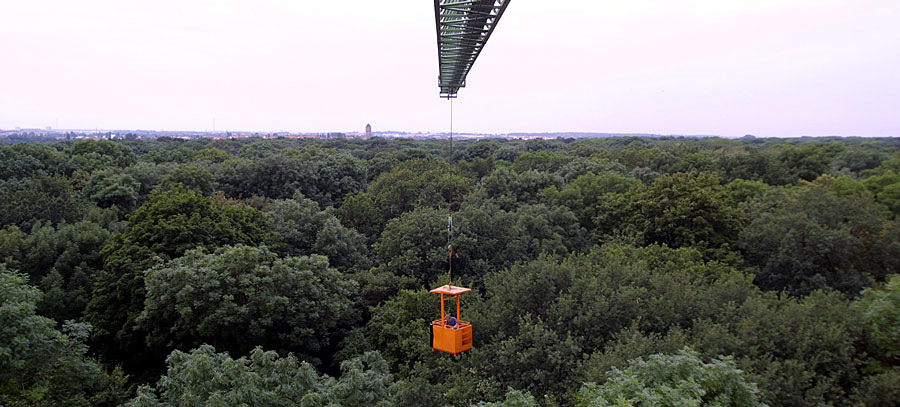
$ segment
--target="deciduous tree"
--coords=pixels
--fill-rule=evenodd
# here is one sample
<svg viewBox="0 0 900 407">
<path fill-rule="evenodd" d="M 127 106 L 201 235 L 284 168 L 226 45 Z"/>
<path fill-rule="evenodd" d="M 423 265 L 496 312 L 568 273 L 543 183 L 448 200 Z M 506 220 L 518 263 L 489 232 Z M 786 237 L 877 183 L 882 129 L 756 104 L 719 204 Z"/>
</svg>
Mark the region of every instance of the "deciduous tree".
<svg viewBox="0 0 900 407">
<path fill-rule="evenodd" d="M 255 245 L 274 242 L 278 239 L 269 231 L 263 214 L 256 209 L 219 202 L 178 184 L 152 192 L 149 200 L 131 215 L 125 231 L 110 241 L 103 249 L 104 268 L 94 281 L 93 294 L 84 317 L 98 329 L 96 340 L 100 350 L 109 357 L 126 362 L 126 368 L 144 370 L 151 361 L 161 362 L 151 349 L 146 349 L 143 332 L 136 331 L 135 320 L 145 307 L 144 271 L 168 260 L 180 257 L 188 250 L 201 246 L 210 247 L 240 244 Z"/>
<path fill-rule="evenodd" d="M 311 364 L 299 361 L 294 355 L 280 357 L 277 353 L 256 348 L 247 356 L 234 359 L 225 353 L 217 353 L 212 346 L 204 345 L 188 353 L 176 350 L 168 357 L 168 372 L 159 379 L 156 388 L 141 387 L 136 398 L 127 403 L 128 407 L 153 407 L 195 405 L 227 406 L 250 405 L 263 407 L 292 405 L 349 407 L 366 405 L 390 407 L 392 378 L 384 362 L 377 353 L 366 354 L 342 364 L 342 375 L 339 380 L 320 375 Z"/>
<path fill-rule="evenodd" d="M 326 347 L 339 330 L 348 327 L 352 316 L 351 309 L 356 283 L 328 266 L 327 258 L 320 256 L 279 258 L 276 254 L 263 248 L 235 246 L 221 248 L 211 254 L 199 249 L 190 251 L 181 257 L 147 271 L 145 276 L 146 298 L 138 323 L 148 334 L 147 343 L 165 349 L 188 349 L 207 343 L 236 354 L 245 354 L 257 346 L 278 350 L 292 351 L 305 355 L 307 360 Z"/>
<path fill-rule="evenodd" d="M 42 294 L 38 289 L 29 285 L 25 276 L 9 270 L 0 263 L 0 404 L 14 406 L 43 406 L 47 405 L 80 406 L 92 405 L 103 406 L 113 406 L 122 401 L 124 396 L 124 378 L 119 370 L 110 375 L 96 362 L 86 357 L 87 347 L 84 342 L 89 334 L 90 328 L 87 324 L 67 323 L 61 332 L 56 329 L 54 321 L 36 314 L 36 306 Z"/>
<path fill-rule="evenodd" d="M 743 376 L 743 372 L 736 367 L 733 359 L 727 357 L 704 362 L 697 353 L 689 350 L 684 350 L 677 355 L 669 355 L 657 354 L 631 361 L 623 370 L 615 370 L 609 374 L 610 379 L 602 384 L 587 384 L 579 391 L 577 406 L 582 407 L 627 406 L 686 406 L 690 405 L 724 407 L 762 407 L 767 405 L 759 401 L 757 387 Z"/>
</svg>

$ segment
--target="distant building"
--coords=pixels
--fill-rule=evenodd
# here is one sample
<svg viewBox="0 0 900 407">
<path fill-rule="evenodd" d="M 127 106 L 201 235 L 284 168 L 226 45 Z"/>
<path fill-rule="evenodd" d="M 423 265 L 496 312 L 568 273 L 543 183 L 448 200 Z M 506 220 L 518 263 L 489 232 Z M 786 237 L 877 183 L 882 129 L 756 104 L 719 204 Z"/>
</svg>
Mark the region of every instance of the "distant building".
<svg viewBox="0 0 900 407">
<path fill-rule="evenodd" d="M 370 124 L 367 124 L 365 130 L 365 138 L 371 138 L 372 136 L 372 128 Z"/>
</svg>

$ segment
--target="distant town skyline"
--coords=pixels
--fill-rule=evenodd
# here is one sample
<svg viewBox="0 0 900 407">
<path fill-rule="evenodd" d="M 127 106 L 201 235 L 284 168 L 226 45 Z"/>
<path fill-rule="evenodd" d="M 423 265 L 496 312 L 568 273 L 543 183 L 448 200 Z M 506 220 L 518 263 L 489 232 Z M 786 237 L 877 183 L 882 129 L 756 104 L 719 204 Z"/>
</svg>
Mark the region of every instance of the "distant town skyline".
<svg viewBox="0 0 900 407">
<path fill-rule="evenodd" d="M 545 2 L 518 0 L 512 2 L 454 103 L 454 129 L 468 133 L 565 132 L 635 133 L 771 137 L 828 136 L 900 136 L 900 9 L 897 0 L 735 0 L 639 1 L 575 0 L 556 7 Z M 350 0 L 336 6 L 327 2 L 261 0 L 257 2 L 162 0 L 150 3 L 43 0 L 28 2 L 0 1 L 0 128 L 139 129 L 203 131 L 231 129 L 255 132 L 363 132 L 365 124 L 398 131 L 448 132 L 451 102 L 439 99 L 432 2 L 401 0 L 390 3 Z"/>
</svg>

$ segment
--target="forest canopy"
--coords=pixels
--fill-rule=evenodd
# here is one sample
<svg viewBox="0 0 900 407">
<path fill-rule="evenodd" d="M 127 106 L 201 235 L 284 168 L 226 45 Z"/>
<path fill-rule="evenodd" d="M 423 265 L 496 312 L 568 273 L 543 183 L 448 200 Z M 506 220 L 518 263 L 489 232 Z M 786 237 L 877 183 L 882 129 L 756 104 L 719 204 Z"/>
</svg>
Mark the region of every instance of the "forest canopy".
<svg viewBox="0 0 900 407">
<path fill-rule="evenodd" d="M 467 140 L 450 144 L 440 139 L 213 139 L 93 140 L 0 144 L 0 404 L 14 406 L 326 405 L 331 406 L 718 406 L 895 406 L 900 390 L 900 139 L 849 138 L 739 139 L 663 137 L 614 137 L 593 139 Z M 474 289 L 463 297 L 463 318 L 474 326 L 474 349 L 456 356 L 431 350 L 430 322 L 440 316 L 439 298 L 427 290 L 451 282 Z"/>
</svg>

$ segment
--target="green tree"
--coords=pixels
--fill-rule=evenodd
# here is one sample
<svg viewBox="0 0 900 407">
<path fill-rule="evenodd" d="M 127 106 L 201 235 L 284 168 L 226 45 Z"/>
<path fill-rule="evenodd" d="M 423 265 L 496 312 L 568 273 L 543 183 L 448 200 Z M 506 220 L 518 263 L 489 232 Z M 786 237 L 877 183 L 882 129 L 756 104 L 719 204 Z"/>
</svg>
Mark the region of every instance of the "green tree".
<svg viewBox="0 0 900 407">
<path fill-rule="evenodd" d="M 464 155 L 465 159 L 481 158 L 485 159 L 493 156 L 494 153 L 499 147 L 498 143 L 494 140 L 488 139 L 481 139 L 471 144 L 467 145 L 464 151 Z"/>
<path fill-rule="evenodd" d="M 168 372 L 158 380 L 156 388 L 144 386 L 138 390 L 138 395 L 128 403 L 127 407 L 153 407 L 199 405 L 222 406 L 250 405 L 263 407 L 292 405 L 349 407 L 366 405 L 379 406 L 389 406 L 391 397 L 390 389 L 393 379 L 384 362 L 377 353 L 367 353 L 355 359 L 344 362 L 341 367 L 343 373 L 340 379 L 320 376 L 314 367 L 306 362 L 301 362 L 294 356 L 279 357 L 277 353 L 256 348 L 247 356 L 233 360 L 227 353 L 216 353 L 212 346 L 204 345 L 188 353 L 175 351 L 168 357 Z"/>
<path fill-rule="evenodd" d="M 213 163 L 219 163 L 225 161 L 231 157 L 228 153 L 217 148 L 210 147 L 212 148 L 205 148 L 200 150 L 194 151 L 193 156 L 195 160 L 202 161 L 207 161 Z"/>
<path fill-rule="evenodd" d="M 392 393 L 397 390 L 393 386 L 393 377 L 390 372 L 388 365 L 378 352 L 367 352 L 359 356 L 341 363 L 341 377 L 337 380 L 329 380 L 327 390 L 328 405 L 339 406 L 368 406 L 383 407 L 392 406 Z"/>
<path fill-rule="evenodd" d="M 367 177 L 367 169 L 362 161 L 348 154 L 316 149 L 284 150 L 276 154 L 269 152 L 251 160 L 247 159 L 231 159 L 214 166 L 213 171 L 220 186 L 229 197 L 248 198 L 255 195 L 276 199 L 289 199 L 298 191 L 323 206 L 338 206 L 346 195 L 361 192 Z"/>
<path fill-rule="evenodd" d="M 376 206 L 374 201 L 371 196 L 366 193 L 348 195 L 341 206 L 334 212 L 344 226 L 351 228 L 366 236 L 370 243 L 374 243 L 382 231 L 387 221 L 384 217 L 384 215 Z"/>
<path fill-rule="evenodd" d="M 381 266 L 397 275 L 414 277 L 421 283 L 433 281 L 448 269 L 448 258 L 446 224 L 446 216 L 444 212 L 426 207 L 421 207 L 390 221 L 378 241 L 374 246 L 376 256 Z"/>
<path fill-rule="evenodd" d="M 249 191 L 245 191 L 237 197 L 248 197 L 252 195 L 258 195 L 276 199 L 283 199 L 292 197 L 297 191 L 306 192 L 304 186 L 309 182 L 317 177 L 314 167 L 300 158 L 290 157 L 281 154 L 277 154 L 251 161 L 248 174 L 238 174 L 245 178 L 247 183 L 253 187 Z"/>
<path fill-rule="evenodd" d="M 894 238 L 884 213 L 868 196 L 842 196 L 834 193 L 828 180 L 823 179 L 821 184 L 812 184 L 802 187 L 792 194 L 775 196 L 776 201 L 769 207 L 752 216 L 752 221 L 740 234 L 739 245 L 749 263 L 756 266 L 757 284 L 764 289 L 787 290 L 794 295 L 802 295 L 819 288 L 834 289 L 853 294 L 870 284 L 870 279 L 881 280 L 891 270 L 897 270 L 896 256 L 889 254 L 891 250 L 882 250 L 890 245 Z"/>
<path fill-rule="evenodd" d="M 900 215 L 900 176 L 894 170 L 887 170 L 880 174 L 871 176 L 863 180 L 862 183 L 875 197 L 877 202 L 888 208 L 895 217 Z"/>
<path fill-rule="evenodd" d="M 184 164 L 193 161 L 193 154 L 192 150 L 182 145 L 186 141 L 179 139 L 164 140 L 164 145 L 148 151 L 141 155 L 141 159 L 145 161 L 160 164 L 166 163 L 169 164 Z M 163 137 L 156 140 L 159 142 Z"/>
<path fill-rule="evenodd" d="M 454 214 L 453 257 L 453 275 L 480 282 L 484 275 L 523 260 L 535 258 L 543 253 L 562 255 L 572 250 L 580 250 L 585 244 L 584 233 L 574 215 L 566 207 L 538 205 L 523 205 L 514 212 L 507 212 L 489 203 L 485 205 L 466 205 Z M 419 208 L 390 221 L 374 246 L 374 250 L 382 270 L 389 271 L 396 275 L 412 277 L 423 283 L 432 281 L 449 269 L 447 215 L 439 210 L 427 208 Z"/>
<path fill-rule="evenodd" d="M 285 252 L 293 256 L 319 254 L 327 256 L 332 265 L 342 271 L 365 269 L 370 265 L 364 237 L 354 230 L 344 227 L 333 214 L 332 209 L 320 211 L 317 203 L 298 194 L 291 200 L 280 200 L 275 202 L 267 214 L 273 231 L 279 235 L 285 243 Z"/>
<path fill-rule="evenodd" d="M 0 264 L 5 264 L 9 267 L 15 269 L 21 269 L 21 260 L 23 257 L 23 242 L 27 235 L 21 229 L 16 226 L 8 226 L 4 229 L 0 229 Z"/>
<path fill-rule="evenodd" d="M 764 182 L 760 181 L 750 181 L 742 179 L 736 179 L 725 185 L 725 188 L 731 196 L 732 200 L 739 205 L 760 197 L 768 191 L 772 189 L 772 187 Z"/>
<path fill-rule="evenodd" d="M 457 162 L 460 170 L 460 173 L 469 178 L 478 180 L 490 173 L 495 169 L 496 163 L 493 157 L 483 158 L 479 157 L 475 157 L 470 160 Z"/>
<path fill-rule="evenodd" d="M 63 151 L 63 146 L 46 143 L 20 143 L 9 147 L 14 151 L 34 158 L 41 162 L 43 169 L 45 175 L 69 175 L 74 168 L 68 166 L 68 158 Z"/>
<path fill-rule="evenodd" d="M 540 328 L 561 339 L 571 337 L 580 350 L 571 360 L 559 359 L 570 366 L 578 366 L 582 354 L 591 355 L 581 368 L 569 374 L 545 375 L 558 379 L 544 383 L 567 390 L 552 394 L 570 394 L 578 389 L 571 385 L 586 381 L 600 381 L 607 370 L 632 358 L 654 352 L 673 352 L 688 344 L 707 356 L 733 355 L 737 364 L 761 389 L 764 402 L 774 405 L 813 406 L 845 400 L 860 383 L 859 373 L 863 363 L 861 327 L 858 316 L 840 294 L 816 292 L 801 299 L 763 292 L 753 285 L 752 276 L 715 261 L 704 261 L 700 252 L 692 248 L 673 249 L 659 246 L 636 247 L 608 244 L 588 253 L 559 260 L 546 257 L 493 274 L 486 279 L 482 302 L 470 303 L 468 312 L 477 331 L 477 347 L 493 364 L 514 364 L 518 357 L 536 352 L 520 334 Z M 503 343 L 514 344 L 502 358 L 493 348 Z M 536 377 L 541 367 L 535 364 L 521 377 Z M 486 371 L 480 374 L 484 382 L 498 374 Z M 522 315 L 534 316 L 525 324 Z"/>
<path fill-rule="evenodd" d="M 611 193 L 624 193 L 640 182 L 635 179 L 623 176 L 614 172 L 604 172 L 597 175 L 591 171 L 576 178 L 562 189 L 557 189 L 554 185 L 544 191 L 548 198 L 557 204 L 566 206 L 576 215 L 582 227 L 586 229 L 593 229 L 593 221 L 597 214 L 597 209 L 604 194 Z"/>
<path fill-rule="evenodd" d="M 490 360 L 491 364 L 481 366 L 493 379 L 498 381 L 500 386 L 521 389 L 540 396 L 546 399 L 559 400 L 573 377 L 570 373 L 578 368 L 582 349 L 573 334 L 559 332 L 549 327 L 539 318 L 525 314 L 518 320 L 519 330 L 517 334 L 486 347 L 482 354 L 483 360 Z"/>
<path fill-rule="evenodd" d="M 364 328 L 355 332 L 344 343 L 343 353 L 351 352 L 358 353 L 370 350 L 378 349 L 397 371 L 405 376 L 409 374 L 416 363 L 433 358 L 429 334 L 430 322 L 439 317 L 439 302 L 437 296 L 422 289 L 417 290 L 402 290 L 385 302 L 376 306 L 371 309 L 371 317 Z"/>
<path fill-rule="evenodd" d="M 91 200 L 102 208 L 108 208 L 114 206 L 121 208 L 124 212 L 129 212 L 135 208 L 139 195 L 140 183 L 131 176 L 118 170 L 102 170 L 94 173 L 84 188 L 83 193 Z"/>
<path fill-rule="evenodd" d="M 222 247 L 209 255 L 201 249 L 189 251 L 182 257 L 147 271 L 145 279 L 146 293 L 145 305 L 138 322 L 148 333 L 147 344 L 169 349 L 186 349 L 209 343 L 220 349 L 243 355 L 256 346 L 302 353 L 310 361 L 326 347 L 339 330 L 349 325 L 356 283 L 328 267 L 327 259 L 321 256 L 280 258 L 266 249 L 246 246 Z"/>
<path fill-rule="evenodd" d="M 600 385 L 591 383 L 585 385 L 579 392 L 577 405 L 582 407 L 605 406 L 657 406 L 661 407 L 690 406 L 710 406 L 761 407 L 767 405 L 759 401 L 758 391 L 755 385 L 747 380 L 731 358 L 714 359 L 706 364 L 695 351 L 684 350 L 675 355 L 657 354 L 631 361 L 625 369 L 610 372 L 608 381 Z"/>
<path fill-rule="evenodd" d="M 881 289 L 866 289 L 862 294 L 857 306 L 865 322 L 873 356 L 877 359 L 895 366 L 900 365 L 900 275 L 892 274 Z"/>
<path fill-rule="evenodd" d="M 574 160 L 565 165 L 556 172 L 561 176 L 566 183 L 570 183 L 583 175 L 591 173 L 602 176 L 608 173 L 622 175 L 628 172 L 626 167 L 619 162 L 607 159 L 592 159 L 582 160 Z"/>
<path fill-rule="evenodd" d="M 206 168 L 196 165 L 181 165 L 176 167 L 162 179 L 163 184 L 171 184 L 180 183 L 191 189 L 195 190 L 206 196 L 212 194 L 216 189 L 216 183 L 213 174 Z"/>
<path fill-rule="evenodd" d="M 526 235 L 522 229 L 524 223 L 516 212 L 508 212 L 491 203 L 467 202 L 454 216 L 454 232 L 453 247 L 457 255 L 454 259 L 454 275 L 464 277 L 477 284 L 489 273 L 500 270 L 527 258 L 528 253 L 526 243 L 531 241 L 531 237 Z M 527 223 L 531 225 L 547 222 L 547 214 L 537 214 L 541 218 Z M 556 241 L 555 231 L 549 231 L 551 236 L 547 240 Z M 571 224 L 569 228 L 563 227 L 562 230 L 571 230 Z M 434 243 L 446 245 L 446 241 Z M 537 248 L 537 243 L 530 248 Z M 447 237 L 442 232 L 441 237 Z"/>
<path fill-rule="evenodd" d="M 858 174 L 866 170 L 877 168 L 883 161 L 889 160 L 889 156 L 883 152 L 872 149 L 856 148 L 849 148 L 836 155 L 830 166 L 835 172 L 842 172 L 846 171 L 854 174 Z"/>
<path fill-rule="evenodd" d="M 369 187 L 368 194 L 381 213 L 382 219 L 388 220 L 419 207 L 446 207 L 451 200 L 459 201 L 470 189 L 470 180 L 457 175 L 450 175 L 450 167 L 446 162 L 421 159 L 415 159 L 401 163 L 390 170 L 378 176 Z"/>
<path fill-rule="evenodd" d="M 38 176 L 30 178 L 13 178 L 6 180 L 0 180 L 0 208 L 0 225 L 16 225 L 25 230 L 29 230 L 35 222 L 45 220 L 55 223 L 63 221 L 79 221 L 83 213 L 83 203 L 75 195 L 69 180 L 60 176 Z"/>
<path fill-rule="evenodd" d="M 479 407 L 537 407 L 538 403 L 531 394 L 517 390 L 508 391 L 504 400 L 497 402 L 483 402 L 476 405 Z"/>
<path fill-rule="evenodd" d="M 48 143 L 20 143 L 9 146 L 0 146 L 0 179 L 33 177 L 38 175 L 55 176 L 69 175 L 72 169 L 68 164 L 68 157 L 63 153 L 59 151 L 61 146 Z"/>
<path fill-rule="evenodd" d="M 721 305 L 730 301 L 741 302 L 754 290 L 750 277 L 720 263 L 704 261 L 700 252 L 692 248 L 673 249 L 657 245 L 639 248 L 615 244 L 608 244 L 581 255 L 575 255 L 562 260 L 545 257 L 492 274 L 485 279 L 485 306 L 479 309 L 481 330 L 489 337 L 495 334 L 500 338 L 515 335 L 521 327 L 520 315 L 530 314 L 540 318 L 546 326 L 571 334 L 589 352 L 600 348 L 618 332 L 636 323 L 642 332 L 665 333 L 674 327 L 689 329 L 699 319 L 722 316 Z"/>
<path fill-rule="evenodd" d="M 318 203 L 321 207 L 340 206 L 345 196 L 361 192 L 365 189 L 365 184 L 368 177 L 368 169 L 365 163 L 349 154 L 330 150 L 310 150 L 304 150 L 300 156 L 313 165 L 316 176 L 311 184 L 300 190 L 304 195 Z"/>
<path fill-rule="evenodd" d="M 862 184 L 871 192 L 876 195 L 882 191 L 886 187 L 893 184 L 900 183 L 900 176 L 894 170 L 888 170 L 884 172 L 876 175 L 870 176 L 862 180 Z"/>
<path fill-rule="evenodd" d="M 760 386 L 762 400 L 771 405 L 794 406 L 814 406 L 843 403 L 860 381 L 860 371 L 864 366 L 862 326 L 858 315 L 840 293 L 816 291 L 800 299 L 773 293 L 749 296 L 734 313 L 726 312 L 716 318 L 709 318 L 713 323 L 705 322 L 695 326 L 693 335 L 697 350 L 708 356 L 720 354 L 733 355 L 748 377 Z"/>
<path fill-rule="evenodd" d="M 900 183 L 896 183 L 884 187 L 876 196 L 876 200 L 887 207 L 895 217 L 900 216 Z"/>
<path fill-rule="evenodd" d="M 139 186 L 138 199 L 138 203 L 141 204 L 147 200 L 152 191 L 161 185 L 163 178 L 174 169 L 174 164 L 169 162 L 158 164 L 150 162 L 142 161 L 123 170 L 123 173 L 127 174 L 139 182 Z"/>
<path fill-rule="evenodd" d="M 19 270 L 27 274 L 44 292 L 43 300 L 39 304 L 39 312 L 60 322 L 67 320 L 80 318 L 91 296 L 92 282 L 97 272 L 102 269 L 103 263 L 100 251 L 111 237 L 112 233 L 94 222 L 83 221 L 75 224 L 61 224 L 55 227 L 47 225 L 36 224 L 29 235 L 21 237 L 19 244 L 20 255 L 16 261 L 19 266 Z"/>
<path fill-rule="evenodd" d="M 844 148 L 835 142 L 831 144 L 812 145 L 796 147 L 791 146 L 780 151 L 777 156 L 778 160 L 787 168 L 789 173 L 793 175 L 795 180 L 799 178 L 806 181 L 810 181 L 814 180 L 820 176 L 829 173 L 829 166 L 834 158 Z"/>
<path fill-rule="evenodd" d="M 40 160 L 30 155 L 17 151 L 10 147 L 0 145 L 0 180 L 4 180 L 12 178 L 24 178 L 36 175 L 43 174 L 45 166 Z"/>
<path fill-rule="evenodd" d="M 509 168 L 501 167 L 484 177 L 478 184 L 478 188 L 482 190 L 487 199 L 497 203 L 502 210 L 515 210 L 520 204 L 539 203 L 543 201 L 542 191 L 550 187 L 562 188 L 563 180 L 560 176 L 534 170 L 530 170 L 519 173 Z"/>
<path fill-rule="evenodd" d="M 763 182 L 770 185 L 784 185 L 796 182 L 797 178 L 790 172 L 789 168 L 772 153 L 749 149 L 735 154 L 726 155 L 720 158 L 719 163 L 720 171 L 726 181 L 732 181 L 738 179 Z"/>
<path fill-rule="evenodd" d="M 122 142 L 115 142 L 107 140 L 76 140 L 69 151 L 70 156 L 69 163 L 70 167 L 93 172 L 96 170 L 113 167 L 124 168 L 134 164 L 136 161 L 136 154 Z"/>
<path fill-rule="evenodd" d="M 574 251 L 580 250 L 586 245 L 585 231 L 581 228 L 577 218 L 568 208 L 561 206 L 548 206 L 541 204 L 535 205 L 523 205 L 515 212 L 517 220 L 517 238 L 522 242 L 527 258 L 535 258 L 544 253 L 548 253 L 561 255 Z"/>
<path fill-rule="evenodd" d="M 851 399 L 857 405 L 866 406 L 891 407 L 896 405 L 897 400 L 900 400 L 900 368 L 897 367 L 865 378 L 855 391 Z"/>
<path fill-rule="evenodd" d="M 517 157 L 512 167 L 515 171 L 520 172 L 534 170 L 551 173 L 556 172 L 573 160 L 573 157 L 562 153 L 552 153 L 545 151 L 538 151 L 525 153 Z"/>
<path fill-rule="evenodd" d="M 227 196 L 237 198 L 248 198 L 256 195 L 260 195 L 261 186 L 253 185 L 256 181 L 253 176 L 255 172 L 251 167 L 253 163 L 250 159 L 234 157 L 221 162 L 211 165 L 209 170 L 215 175 L 215 181 L 221 190 Z M 292 192 L 287 196 L 292 196 Z"/>
<path fill-rule="evenodd" d="M 90 331 L 89 324 L 66 323 L 62 333 L 56 329 L 54 321 L 36 314 L 36 306 L 42 294 L 37 288 L 28 285 L 26 277 L 10 270 L 0 263 L 0 404 L 12 406 L 41 406 L 48 405 L 71 406 L 113 406 L 122 401 L 124 394 L 124 379 L 120 371 L 109 374 L 96 362 L 86 357 L 87 347 L 84 342 Z"/>
<path fill-rule="evenodd" d="M 743 222 L 742 213 L 736 208 L 728 192 L 721 186 L 719 177 L 709 173 L 680 173 L 660 176 L 650 185 L 637 185 L 624 194 L 606 196 L 598 209 L 595 220 L 599 234 L 609 236 L 634 234 L 640 244 L 663 244 L 673 247 L 699 247 L 705 249 L 727 249 L 736 241 Z"/>
<path fill-rule="evenodd" d="M 254 208 L 230 205 L 177 185 L 153 191 L 149 200 L 133 213 L 124 232 L 114 237 L 103 249 L 104 268 L 94 280 L 93 293 L 85 313 L 85 319 L 98 328 L 95 339 L 99 348 L 107 357 L 124 362 L 126 368 L 146 372 L 157 359 L 153 349 L 146 349 L 143 332 L 138 331 L 135 322 L 144 307 L 144 271 L 168 260 L 180 257 L 187 251 L 200 246 L 211 247 L 240 244 L 255 245 L 277 242 L 277 237 L 267 230 L 267 223 L 262 213 Z"/>
</svg>

